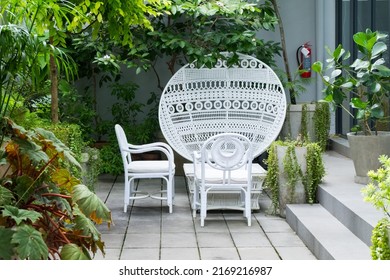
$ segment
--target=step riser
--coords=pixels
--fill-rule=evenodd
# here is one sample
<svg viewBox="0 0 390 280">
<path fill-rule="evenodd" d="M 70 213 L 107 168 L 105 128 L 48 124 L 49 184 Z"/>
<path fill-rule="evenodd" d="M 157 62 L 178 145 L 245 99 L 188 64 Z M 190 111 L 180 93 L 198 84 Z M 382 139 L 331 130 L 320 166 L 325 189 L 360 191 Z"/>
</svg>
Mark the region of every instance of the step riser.
<svg viewBox="0 0 390 280">
<path fill-rule="evenodd" d="M 317 258 L 321 260 L 371 260 L 369 247 L 356 236 L 324 208 L 319 204 L 312 205 L 306 204 L 289 204 L 286 209 L 286 219 L 288 223 L 301 239 Z"/>
<path fill-rule="evenodd" d="M 290 226 L 297 234 L 304 243 L 319 260 L 335 260 L 332 256 L 320 242 L 316 238 L 311 232 L 299 219 L 289 207 L 286 207 L 286 219 Z"/>
<path fill-rule="evenodd" d="M 371 246 L 371 238 L 373 226 L 366 221 L 335 197 L 331 194 L 324 188 L 320 186 L 318 190 L 318 195 L 317 197 L 321 205 L 334 216 L 346 227 L 360 239 L 368 246 Z"/>
</svg>

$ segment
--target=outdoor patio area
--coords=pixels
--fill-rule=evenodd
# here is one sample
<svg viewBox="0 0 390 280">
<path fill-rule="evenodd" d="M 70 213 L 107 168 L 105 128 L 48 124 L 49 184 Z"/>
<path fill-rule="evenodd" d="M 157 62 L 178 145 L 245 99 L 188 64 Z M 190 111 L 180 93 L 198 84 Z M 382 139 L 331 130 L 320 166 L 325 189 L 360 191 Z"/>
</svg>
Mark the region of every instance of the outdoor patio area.
<svg viewBox="0 0 390 280">
<path fill-rule="evenodd" d="M 205 227 L 200 227 L 199 215 L 193 220 L 184 177 L 176 176 L 176 190 L 174 210 L 172 214 L 168 214 L 168 208 L 164 202 L 150 199 L 138 200 L 129 208 L 127 213 L 123 212 L 123 177 L 114 178 L 105 176 L 99 181 L 98 195 L 106 200 L 107 205 L 112 211 L 114 224 L 109 230 L 105 226 L 100 228 L 103 235 L 102 239 L 106 244 L 106 254 L 105 259 L 125 259 L 170 260 L 174 259 L 183 260 L 216 259 L 238 260 L 243 259 L 266 259 L 270 260 L 287 259 L 311 260 L 315 258 L 283 218 L 265 214 L 269 204 L 269 198 L 263 194 L 261 200 L 261 210 L 252 214 L 252 226 L 248 227 L 242 212 L 226 211 L 209 212 L 205 222 Z M 158 188 L 159 180 L 146 180 L 143 184 L 152 184 Z M 103 256 L 98 256 L 94 259 L 101 259 Z"/>
<path fill-rule="evenodd" d="M 109 229 L 105 226 L 98 227 L 102 233 L 102 239 L 106 245 L 106 254 L 104 258 L 99 254 L 94 259 L 121 260 L 237 260 L 316 260 L 315 256 L 290 226 L 284 218 L 268 214 L 267 211 L 270 205 L 270 199 L 264 192 L 260 199 L 261 210 L 252 212 L 252 226 L 248 228 L 246 221 L 241 212 L 229 211 L 219 211 L 209 212 L 204 227 L 200 227 L 200 220 L 199 215 L 193 219 L 184 176 L 176 176 L 176 193 L 173 213 L 169 214 L 165 202 L 149 199 L 138 200 L 129 208 L 127 213 L 123 213 L 123 176 L 115 177 L 105 175 L 101 177 L 96 191 L 112 212 L 114 225 Z M 343 182 L 353 181 L 353 168 L 351 160 L 337 153 L 331 151 L 324 154 L 324 159 L 327 170 L 327 174 L 324 180 L 324 188 L 331 188 Z M 146 180 L 141 184 L 148 184 L 159 189 L 159 180 Z M 330 236 L 333 244 L 349 244 L 348 240 L 337 240 Z M 364 258 L 369 259 L 368 246 L 363 244 Z M 358 194 L 362 185 L 352 185 Z M 326 219 L 321 226 L 325 235 Z M 372 217 L 373 222 L 377 217 Z M 344 234 L 339 234 L 342 239 Z M 345 178 L 342 180 L 340 174 Z"/>
</svg>

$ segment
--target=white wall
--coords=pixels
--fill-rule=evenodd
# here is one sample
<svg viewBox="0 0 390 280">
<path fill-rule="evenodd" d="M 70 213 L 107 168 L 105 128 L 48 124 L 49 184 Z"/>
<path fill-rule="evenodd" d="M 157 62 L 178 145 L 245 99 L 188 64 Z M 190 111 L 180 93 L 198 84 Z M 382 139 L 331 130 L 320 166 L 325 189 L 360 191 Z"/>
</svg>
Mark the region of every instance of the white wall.
<svg viewBox="0 0 390 280">
<path fill-rule="evenodd" d="M 311 45 L 312 51 L 312 62 L 319 60 L 323 61 L 324 55 L 324 46 L 327 45 L 333 48 L 335 37 L 335 0 L 292 0 L 288 1 L 282 0 L 278 0 L 279 8 L 283 23 L 291 75 L 298 69 L 298 64 L 296 60 L 296 49 L 308 41 Z M 312 71 L 312 78 L 306 86 L 306 91 L 296 98 L 298 102 L 310 102 L 318 100 L 322 98 L 321 88 L 322 84 L 316 79 L 316 75 Z M 260 32 L 259 37 L 269 40 L 280 42 L 279 26 L 277 26 L 275 32 Z M 279 68 L 285 70 L 282 57 L 278 57 L 277 62 Z"/>
</svg>

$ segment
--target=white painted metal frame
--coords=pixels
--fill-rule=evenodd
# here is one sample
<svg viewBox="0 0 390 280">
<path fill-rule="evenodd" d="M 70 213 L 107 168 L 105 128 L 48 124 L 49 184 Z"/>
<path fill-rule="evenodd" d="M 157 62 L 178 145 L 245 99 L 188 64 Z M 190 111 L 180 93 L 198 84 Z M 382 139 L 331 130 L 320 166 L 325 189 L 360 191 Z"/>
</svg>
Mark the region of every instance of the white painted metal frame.
<svg viewBox="0 0 390 280">
<path fill-rule="evenodd" d="M 131 200 L 147 198 L 150 197 L 155 199 L 166 200 L 169 208 L 169 213 L 172 213 L 173 209 L 174 192 L 174 179 L 175 171 L 174 156 L 172 148 L 164 142 L 157 142 L 141 145 L 133 145 L 128 143 L 126 135 L 122 127 L 118 124 L 115 125 L 115 130 L 122 158 L 124 169 L 124 177 L 125 181 L 124 192 L 124 212 L 126 212 Z M 134 180 L 139 179 L 150 179 L 152 178 L 161 178 L 166 186 L 166 190 L 156 193 L 151 193 L 135 190 Z M 132 154 L 140 154 L 153 151 L 158 151 L 164 154 L 167 160 L 132 160 Z M 161 195 L 161 193 L 166 193 L 166 195 Z"/>
<path fill-rule="evenodd" d="M 208 193 L 212 191 L 225 192 L 233 192 L 239 194 L 240 198 L 240 203 L 230 209 L 239 210 L 243 210 L 244 216 L 247 220 L 248 226 L 251 226 L 251 199 L 252 177 L 251 173 L 252 169 L 252 145 L 249 139 L 242 135 L 234 133 L 223 133 L 209 138 L 203 145 L 200 152 L 194 152 L 194 178 L 195 185 L 193 201 L 193 215 L 196 216 L 196 210 L 200 204 L 201 227 L 204 227 L 204 221 L 207 215 L 208 203 Z"/>
</svg>

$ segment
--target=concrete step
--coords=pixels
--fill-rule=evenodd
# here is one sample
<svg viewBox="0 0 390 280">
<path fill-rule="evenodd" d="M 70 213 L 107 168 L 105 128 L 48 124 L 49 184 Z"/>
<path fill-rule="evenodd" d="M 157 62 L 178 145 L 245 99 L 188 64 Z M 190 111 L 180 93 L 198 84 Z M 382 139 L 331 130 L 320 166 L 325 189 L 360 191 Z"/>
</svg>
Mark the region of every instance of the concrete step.
<svg viewBox="0 0 390 280">
<path fill-rule="evenodd" d="M 324 208 L 319 204 L 310 205 L 308 204 L 289 204 L 286 209 L 286 219 L 290 226 L 318 259 L 323 260 L 371 260 L 369 247 L 348 229 Z"/>
<path fill-rule="evenodd" d="M 313 253 L 319 259 L 371 259 L 369 251 L 371 244 L 372 229 L 383 216 L 381 212 L 377 210 L 369 203 L 365 202 L 361 191 L 364 185 L 354 183 L 354 171 L 353 162 L 349 158 L 334 151 L 327 151 L 324 155 L 324 161 L 326 169 L 326 175 L 321 185 L 318 190 L 318 196 L 319 204 L 313 205 L 288 205 L 287 210 L 286 220 Z"/>
<path fill-rule="evenodd" d="M 354 169 L 352 160 L 335 152 L 327 152 L 324 156 L 327 174 L 318 190 L 317 198 L 322 206 L 334 216 L 346 227 L 367 245 L 371 246 L 371 239 L 372 231 L 379 219 L 383 217 L 382 213 L 373 207 L 373 205 L 365 201 L 361 191 L 366 185 L 354 183 Z"/>
<path fill-rule="evenodd" d="M 371 237 L 373 228 L 382 217 L 379 212 L 375 210 L 372 206 L 364 202 L 360 192 L 357 192 L 355 187 L 345 186 L 343 190 L 332 188 L 320 187 L 318 191 L 318 197 L 321 205 L 331 214 L 340 221 L 343 225 L 364 242 L 367 246 L 371 246 Z"/>
</svg>

